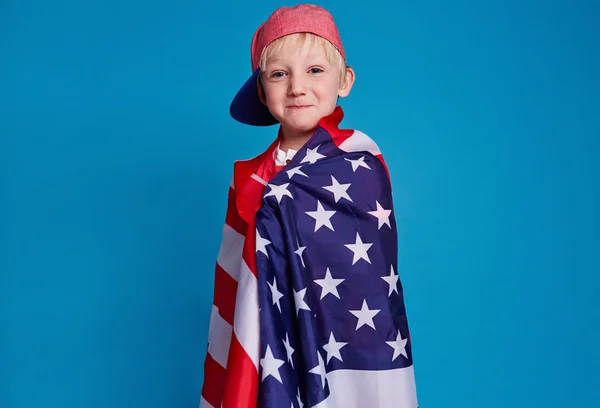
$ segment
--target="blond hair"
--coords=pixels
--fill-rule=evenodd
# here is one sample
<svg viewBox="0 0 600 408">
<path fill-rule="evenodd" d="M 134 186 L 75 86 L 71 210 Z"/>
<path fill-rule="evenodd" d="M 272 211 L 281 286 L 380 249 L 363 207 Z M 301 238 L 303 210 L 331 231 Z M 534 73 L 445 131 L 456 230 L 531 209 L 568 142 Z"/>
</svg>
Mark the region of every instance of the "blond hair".
<svg viewBox="0 0 600 408">
<path fill-rule="evenodd" d="M 299 47 L 307 45 L 310 47 L 316 46 L 322 46 L 324 50 L 326 58 L 333 66 L 337 67 L 340 73 L 340 81 L 339 79 L 340 88 L 344 84 L 346 76 L 346 70 L 347 66 L 344 59 L 338 49 L 329 41 L 315 34 L 302 32 L 288 35 L 279 38 L 270 43 L 265 48 L 261 57 L 260 64 L 261 73 L 265 71 L 267 60 L 278 54 L 283 48 L 292 44 Z"/>
</svg>

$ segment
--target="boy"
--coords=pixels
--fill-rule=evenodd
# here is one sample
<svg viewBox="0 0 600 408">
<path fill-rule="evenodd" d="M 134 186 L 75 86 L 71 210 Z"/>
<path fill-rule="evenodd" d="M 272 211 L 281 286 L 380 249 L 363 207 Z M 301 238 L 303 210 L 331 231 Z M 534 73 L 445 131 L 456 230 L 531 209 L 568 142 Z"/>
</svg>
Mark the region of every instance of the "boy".
<svg viewBox="0 0 600 408">
<path fill-rule="evenodd" d="M 401 284 L 397 274 L 397 238 L 389 178 L 383 158 L 375 143 L 362 132 L 338 128 L 343 113 L 336 100 L 349 94 L 355 79 L 354 71 L 346 65 L 345 52 L 333 19 L 325 9 L 311 5 L 278 8 L 255 33 L 251 45 L 252 74 L 231 103 L 231 116 L 242 123 L 257 126 L 279 125 L 277 137 L 266 151 L 253 159 L 235 162 L 221 249 L 217 260 L 214 298 L 200 407 L 386 407 L 417 408 L 411 349 Z"/>
</svg>

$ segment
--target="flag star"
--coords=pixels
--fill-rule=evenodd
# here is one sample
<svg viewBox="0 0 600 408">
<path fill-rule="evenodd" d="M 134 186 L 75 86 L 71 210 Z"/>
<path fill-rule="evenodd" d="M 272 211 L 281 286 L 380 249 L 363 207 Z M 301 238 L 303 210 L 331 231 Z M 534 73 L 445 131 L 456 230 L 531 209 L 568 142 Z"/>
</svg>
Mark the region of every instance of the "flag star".
<svg viewBox="0 0 600 408">
<path fill-rule="evenodd" d="M 350 249 L 354 253 L 353 260 L 352 264 L 354 265 L 358 260 L 363 259 L 367 261 L 370 265 L 371 262 L 367 252 L 373 244 L 371 243 L 363 243 L 358 231 L 356 237 L 356 242 L 353 244 L 345 244 L 346 247 Z"/>
<path fill-rule="evenodd" d="M 305 267 L 304 261 L 302 255 L 303 253 L 306 248 L 306 246 L 304 246 L 300 247 L 297 239 L 296 238 L 298 248 L 294 253 L 298 255 L 300 257 L 301 261 L 303 267 Z"/>
<path fill-rule="evenodd" d="M 268 245 L 272 243 L 270 241 L 266 239 L 261 237 L 259 232 L 257 228 L 256 233 L 256 252 L 261 252 L 265 254 L 268 258 L 268 254 L 266 248 L 267 244 Z"/>
<path fill-rule="evenodd" d="M 281 185 L 268 184 L 268 186 L 272 189 L 268 192 L 270 193 L 265 194 L 265 198 L 270 196 L 274 196 L 277 198 L 277 202 L 280 203 L 283 196 L 288 196 L 293 199 L 293 197 L 291 193 L 287 188 L 289 185 L 289 183 L 285 183 Z"/>
<path fill-rule="evenodd" d="M 319 145 L 313 149 L 307 148 L 307 152 L 305 157 L 304 158 L 301 162 L 302 163 L 308 162 L 312 164 L 313 164 L 318 160 L 327 156 L 318 153 L 318 148 L 321 146 Z"/>
<path fill-rule="evenodd" d="M 303 405 L 300 394 L 300 390 L 298 388 L 296 399 L 297 397 L 299 408 L 303 408 Z"/>
<path fill-rule="evenodd" d="M 353 172 L 355 172 L 358 168 L 359 167 L 363 167 L 368 169 L 371 170 L 371 169 L 368 165 L 364 160 L 364 156 L 363 156 L 358 159 L 354 160 L 352 160 L 347 158 L 344 160 L 351 162 Z"/>
<path fill-rule="evenodd" d="M 296 312 L 298 316 L 298 314 L 300 310 L 304 310 L 311 311 L 304 299 L 306 292 L 307 288 L 305 288 L 297 292 L 294 289 L 294 301 L 296 309 Z"/>
<path fill-rule="evenodd" d="M 323 186 L 323 188 L 333 193 L 336 204 L 340 198 L 344 198 L 351 202 L 353 201 L 348 194 L 347 190 L 351 185 L 350 183 L 346 184 L 341 184 L 337 181 L 333 175 L 331 177 L 332 181 L 332 185 L 328 186 Z"/>
<path fill-rule="evenodd" d="M 331 293 L 339 299 L 340 299 L 339 292 L 338 294 L 337 286 L 341 284 L 345 279 L 333 279 L 329 269 L 328 267 L 326 270 L 325 279 L 317 279 L 313 281 L 322 287 L 321 295 L 320 299 L 322 300 L 326 295 Z"/>
<path fill-rule="evenodd" d="M 337 212 L 332 210 L 325 210 L 320 202 L 321 201 L 317 201 L 317 211 L 307 211 L 306 214 L 310 216 L 316 220 L 314 232 L 318 230 L 323 226 L 325 226 L 334 232 L 334 229 L 331 223 L 330 218 Z"/>
<path fill-rule="evenodd" d="M 357 326 L 355 330 L 357 330 L 365 324 L 375 329 L 375 326 L 373 321 L 373 317 L 379 313 L 381 309 L 369 309 L 365 298 L 362 305 L 361 310 L 350 310 L 350 312 L 358 318 Z"/>
<path fill-rule="evenodd" d="M 293 363 L 292 354 L 293 354 L 295 350 L 291 347 L 289 340 L 288 334 L 286 332 L 286 339 L 282 341 L 284 345 L 286 350 L 287 358 L 293 369 L 294 366 Z"/>
<path fill-rule="evenodd" d="M 385 224 L 389 227 L 391 228 L 391 226 L 389 218 L 392 211 L 391 209 L 387 209 L 387 210 L 382 207 L 378 201 L 376 201 L 377 210 L 373 211 L 369 211 L 368 213 L 378 219 L 378 230 Z"/>
<path fill-rule="evenodd" d="M 279 301 L 284 295 L 280 292 L 278 290 L 276 282 L 276 278 L 274 276 L 273 280 L 273 284 L 272 284 L 268 282 L 267 283 L 269 286 L 271 292 L 273 304 L 274 305 L 276 304 L 280 312 L 281 312 L 281 306 Z"/>
<path fill-rule="evenodd" d="M 285 362 L 284 360 L 274 358 L 269 345 L 267 347 L 265 357 L 260 360 L 260 364 L 262 368 L 262 381 L 264 381 L 269 375 L 273 377 L 283 384 L 279 369 Z"/>
<path fill-rule="evenodd" d="M 336 342 L 333 333 L 331 331 L 328 343 L 323 346 L 324 349 L 327 353 L 327 364 L 332 357 L 336 357 L 338 360 L 343 361 L 339 350 L 349 343 L 345 342 Z"/>
<path fill-rule="evenodd" d="M 298 166 L 286 171 L 287 174 L 289 179 L 292 179 L 293 176 L 297 174 L 300 175 L 307 177 L 309 176 L 304 173 L 304 172 L 300 170 L 302 166 Z"/>
<path fill-rule="evenodd" d="M 318 375 L 321 377 L 322 386 L 323 390 L 325 388 L 326 374 L 325 364 L 321 356 L 320 352 L 317 351 L 318 361 L 318 365 L 311 369 L 309 372 L 310 373 Z"/>
<path fill-rule="evenodd" d="M 394 292 L 398 293 L 397 283 L 399 279 L 399 277 L 395 272 L 392 264 L 391 266 L 390 275 L 381 277 L 384 281 L 386 281 L 389 286 L 389 290 L 388 297 L 391 296 L 392 292 Z"/>
<path fill-rule="evenodd" d="M 397 336 L 395 341 L 386 341 L 386 344 L 394 349 L 392 360 L 393 362 L 399 355 L 403 355 L 405 358 L 409 358 L 408 357 L 406 350 L 407 339 L 403 339 L 401 335 L 400 330 L 398 330 Z"/>
</svg>

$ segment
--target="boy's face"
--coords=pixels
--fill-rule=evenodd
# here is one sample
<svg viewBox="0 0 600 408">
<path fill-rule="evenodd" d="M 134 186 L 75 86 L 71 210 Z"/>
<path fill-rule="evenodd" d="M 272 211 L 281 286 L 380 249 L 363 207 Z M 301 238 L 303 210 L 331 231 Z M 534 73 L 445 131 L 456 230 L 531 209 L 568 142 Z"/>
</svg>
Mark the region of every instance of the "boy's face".
<svg viewBox="0 0 600 408">
<path fill-rule="evenodd" d="M 281 123 L 284 133 L 295 133 L 310 132 L 314 130 L 320 120 L 334 111 L 338 97 L 348 96 L 354 80 L 354 74 L 351 69 L 347 68 L 346 81 L 340 86 L 340 69 L 328 61 L 323 46 L 319 44 L 312 45 L 308 43 L 303 46 L 292 44 L 282 47 L 281 52 L 266 61 L 265 69 L 261 76 L 261 82 L 264 93 L 261 98 L 274 117 Z"/>
</svg>

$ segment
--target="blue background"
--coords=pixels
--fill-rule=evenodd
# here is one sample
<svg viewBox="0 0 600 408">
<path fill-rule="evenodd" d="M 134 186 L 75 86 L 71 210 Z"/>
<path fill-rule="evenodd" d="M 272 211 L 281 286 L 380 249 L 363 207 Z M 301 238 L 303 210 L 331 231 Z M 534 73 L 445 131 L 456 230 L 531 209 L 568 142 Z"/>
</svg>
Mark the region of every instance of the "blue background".
<svg viewBox="0 0 600 408">
<path fill-rule="evenodd" d="M 0 13 L 0 408 L 197 407 L 212 296 L 212 281 L 233 161 L 258 155 L 275 137 L 276 128 L 247 128 L 228 117 L 229 102 L 250 71 L 249 43 L 254 30 L 281 2 L 125 1 L 1 1 Z M 352 93 L 342 104 L 347 116 L 342 126 L 358 128 L 372 136 L 383 150 L 393 178 L 400 247 L 399 271 L 404 285 L 414 345 L 418 393 L 422 407 L 591 407 L 600 400 L 600 307 L 597 300 L 600 266 L 600 27 L 600 3 L 593 1 L 426 1 L 350 2 L 339 0 L 318 3 L 331 9 L 358 77 Z"/>
</svg>

